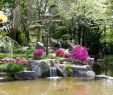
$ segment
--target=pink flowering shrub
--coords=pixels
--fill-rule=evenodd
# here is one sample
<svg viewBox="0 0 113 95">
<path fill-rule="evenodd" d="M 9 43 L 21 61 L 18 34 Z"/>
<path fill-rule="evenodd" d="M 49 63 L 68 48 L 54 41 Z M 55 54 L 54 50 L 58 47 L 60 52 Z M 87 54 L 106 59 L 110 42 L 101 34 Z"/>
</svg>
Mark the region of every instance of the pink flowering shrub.
<svg viewBox="0 0 113 95">
<path fill-rule="evenodd" d="M 65 54 L 64 50 L 60 49 L 59 49 L 55 51 L 55 54 L 58 56 L 63 56 Z"/>
<path fill-rule="evenodd" d="M 28 62 L 29 61 L 25 58 L 15 58 L 16 62 L 22 64 L 27 64 Z"/>
<path fill-rule="evenodd" d="M 0 60 L 3 62 L 11 62 L 23 64 L 27 64 L 28 62 L 29 61 L 25 58 L 18 58 L 20 57 L 17 58 L 7 57 Z"/>
<path fill-rule="evenodd" d="M 76 45 L 72 51 L 70 53 L 70 57 L 72 60 L 85 61 L 89 58 L 88 52 L 87 48 L 83 47 L 79 45 Z"/>
<path fill-rule="evenodd" d="M 34 57 L 36 58 L 37 57 L 38 58 L 44 55 L 45 53 L 43 49 L 38 49 L 34 51 Z"/>
</svg>

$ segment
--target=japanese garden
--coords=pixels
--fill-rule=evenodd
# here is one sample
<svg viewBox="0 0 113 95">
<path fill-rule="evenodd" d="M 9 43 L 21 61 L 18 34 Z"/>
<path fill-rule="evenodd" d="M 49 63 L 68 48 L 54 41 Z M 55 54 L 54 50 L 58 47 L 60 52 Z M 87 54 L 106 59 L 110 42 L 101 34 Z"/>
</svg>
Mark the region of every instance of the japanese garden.
<svg viewBox="0 0 113 95">
<path fill-rule="evenodd" d="M 113 0 L 1 0 L 0 3 L 0 95 L 112 95 L 113 83 Z"/>
</svg>

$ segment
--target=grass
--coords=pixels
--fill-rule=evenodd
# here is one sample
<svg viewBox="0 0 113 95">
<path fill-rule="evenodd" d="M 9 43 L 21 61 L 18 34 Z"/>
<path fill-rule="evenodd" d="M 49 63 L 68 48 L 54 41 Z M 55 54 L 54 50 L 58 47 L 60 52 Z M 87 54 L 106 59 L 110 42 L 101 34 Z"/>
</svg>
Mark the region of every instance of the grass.
<svg viewBox="0 0 113 95">
<path fill-rule="evenodd" d="M 14 53 L 12 57 L 22 57 L 27 58 L 31 56 L 32 55 L 29 55 L 25 53 L 19 54 L 20 53 L 15 53 L 15 55 Z M 0 53 L 0 59 L 3 59 L 5 57 L 10 57 L 10 55 L 6 53 Z"/>
</svg>

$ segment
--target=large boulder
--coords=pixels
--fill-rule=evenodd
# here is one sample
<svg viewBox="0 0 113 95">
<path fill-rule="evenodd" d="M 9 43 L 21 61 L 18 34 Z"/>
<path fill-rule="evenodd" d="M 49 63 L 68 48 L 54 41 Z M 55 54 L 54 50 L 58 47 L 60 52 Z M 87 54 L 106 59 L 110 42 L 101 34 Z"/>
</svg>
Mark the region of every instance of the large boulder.
<svg viewBox="0 0 113 95">
<path fill-rule="evenodd" d="M 30 70 L 31 70 L 36 72 L 38 77 L 49 77 L 49 66 L 46 62 L 42 61 L 42 62 L 32 60 L 28 62 L 30 63 L 29 64 Z"/>
<path fill-rule="evenodd" d="M 16 79 L 23 80 L 33 80 L 38 78 L 36 72 L 34 71 L 22 71 L 20 72 L 16 72 L 15 75 Z"/>
<path fill-rule="evenodd" d="M 49 65 L 45 62 L 44 61 L 39 64 L 39 65 L 41 76 L 42 77 L 49 77 L 50 75 L 50 69 Z"/>
</svg>

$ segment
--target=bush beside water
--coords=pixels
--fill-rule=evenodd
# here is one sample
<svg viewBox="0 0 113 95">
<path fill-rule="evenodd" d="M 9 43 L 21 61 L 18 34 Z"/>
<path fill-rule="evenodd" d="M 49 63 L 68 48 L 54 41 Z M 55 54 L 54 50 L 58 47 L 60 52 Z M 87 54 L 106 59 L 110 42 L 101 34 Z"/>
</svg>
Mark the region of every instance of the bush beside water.
<svg viewBox="0 0 113 95">
<path fill-rule="evenodd" d="M 6 79 L 11 80 L 9 79 L 13 80 L 11 79 L 17 79 L 15 77 L 15 73 L 21 71 L 25 71 L 23 70 L 27 67 L 25 65 L 17 63 L 9 62 L 10 63 L 5 63 L 0 65 L 0 72 L 6 72 L 7 73 L 6 78 Z"/>
<path fill-rule="evenodd" d="M 113 76 L 113 55 L 109 55 L 111 56 L 105 56 L 103 60 L 103 64 L 105 71 L 106 74 L 112 76 Z"/>
</svg>

